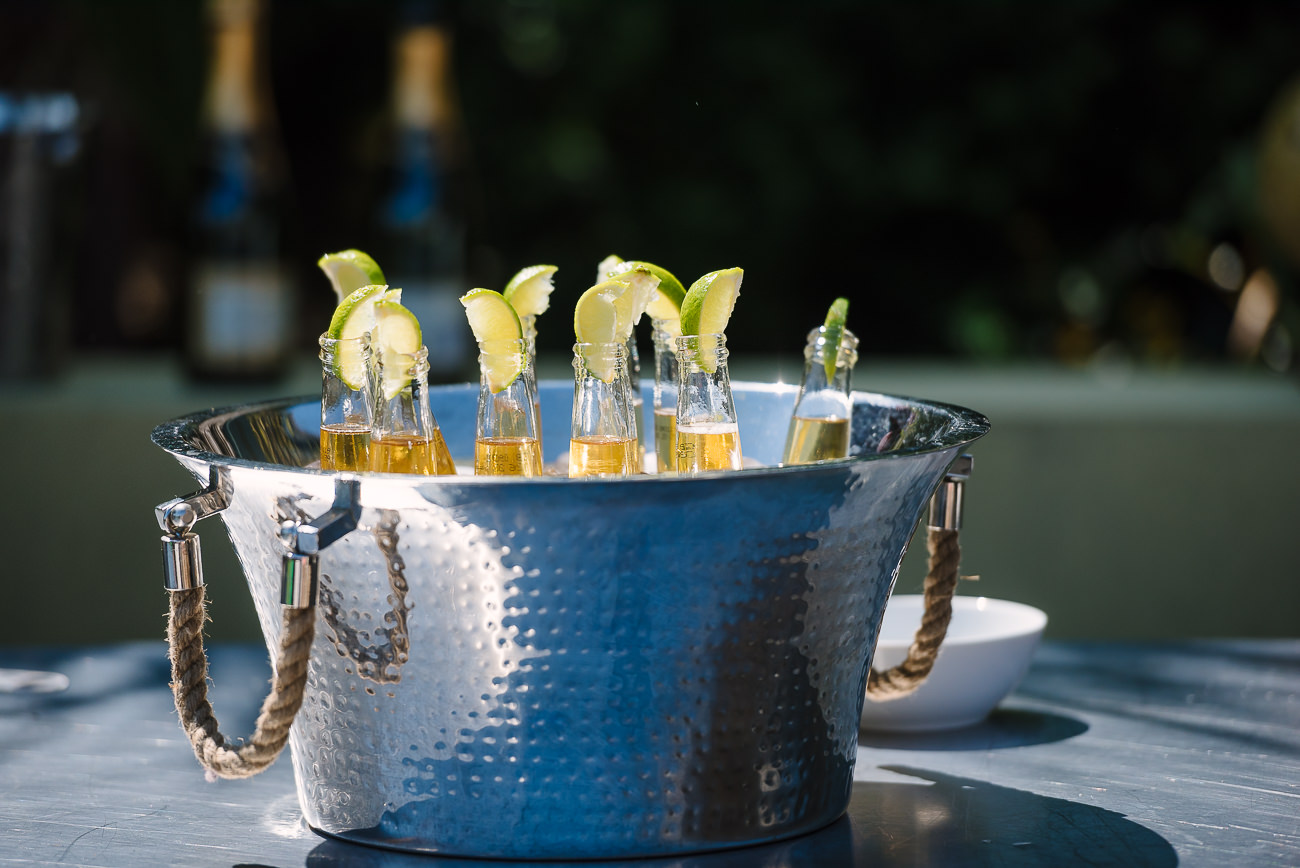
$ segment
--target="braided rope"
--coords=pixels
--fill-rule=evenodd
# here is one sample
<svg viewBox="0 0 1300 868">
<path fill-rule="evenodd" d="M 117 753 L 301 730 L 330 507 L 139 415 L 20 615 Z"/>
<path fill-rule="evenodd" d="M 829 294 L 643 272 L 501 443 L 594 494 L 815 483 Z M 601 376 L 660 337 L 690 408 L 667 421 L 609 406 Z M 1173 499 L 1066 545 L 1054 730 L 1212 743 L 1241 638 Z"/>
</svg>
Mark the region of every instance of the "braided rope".
<svg viewBox="0 0 1300 868">
<path fill-rule="evenodd" d="M 203 586 L 191 589 L 171 592 L 168 631 L 175 703 L 183 727 L 201 764 L 211 776 L 229 779 L 247 778 L 268 768 L 285 746 L 293 720 L 302 703 L 315 627 L 316 608 L 285 609 L 280 643 L 270 692 L 263 704 L 253 733 L 244 744 L 233 745 L 220 731 L 207 695 L 208 664 L 203 642 L 203 627 L 208 618 Z"/>
<path fill-rule="evenodd" d="M 958 582 L 961 553 L 958 531 L 929 528 L 927 533 L 928 571 L 924 585 L 924 613 L 921 625 L 915 635 L 906 659 L 898 665 L 883 672 L 872 669 L 868 675 L 867 698 L 874 701 L 886 701 L 899 698 L 916 690 L 929 674 L 934 664 L 952 618 L 952 598 Z"/>
</svg>

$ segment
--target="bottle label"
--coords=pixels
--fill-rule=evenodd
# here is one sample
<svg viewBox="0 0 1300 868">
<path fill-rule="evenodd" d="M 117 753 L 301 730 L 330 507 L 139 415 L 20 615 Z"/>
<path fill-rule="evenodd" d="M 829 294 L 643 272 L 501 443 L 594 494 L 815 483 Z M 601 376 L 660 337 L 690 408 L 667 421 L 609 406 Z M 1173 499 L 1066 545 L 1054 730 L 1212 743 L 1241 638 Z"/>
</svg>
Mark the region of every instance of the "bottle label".
<svg viewBox="0 0 1300 868">
<path fill-rule="evenodd" d="M 290 341 L 289 328 L 289 299 L 286 284 L 279 269 L 272 265 L 208 265 L 200 267 L 196 275 L 196 289 L 191 323 L 192 353 L 196 361 L 206 367 L 242 371 L 272 367 L 284 358 L 284 349 Z"/>
</svg>

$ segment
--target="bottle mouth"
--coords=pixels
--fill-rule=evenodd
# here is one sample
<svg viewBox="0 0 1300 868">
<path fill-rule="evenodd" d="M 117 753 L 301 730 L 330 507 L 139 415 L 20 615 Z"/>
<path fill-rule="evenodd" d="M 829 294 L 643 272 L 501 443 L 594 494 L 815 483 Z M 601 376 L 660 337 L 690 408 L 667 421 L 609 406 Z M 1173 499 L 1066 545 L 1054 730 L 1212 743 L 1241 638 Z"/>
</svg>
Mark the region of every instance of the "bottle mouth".
<svg viewBox="0 0 1300 868">
<path fill-rule="evenodd" d="M 370 340 L 370 332 L 367 331 L 357 336 L 348 338 L 335 338 L 330 336 L 328 332 L 321 333 L 318 338 L 318 344 L 323 348 L 327 346 L 336 346 L 340 344 L 369 344 Z"/>
<path fill-rule="evenodd" d="M 368 331 L 358 336 L 349 338 L 333 338 L 327 333 L 321 333 L 318 338 L 319 352 L 319 359 L 323 362 L 330 362 L 336 359 L 340 352 L 356 352 L 367 358 L 371 354 L 370 335 Z"/>
<path fill-rule="evenodd" d="M 675 338 L 675 345 L 679 358 L 695 355 L 701 357 L 715 354 L 720 359 L 726 358 L 729 354 L 726 344 L 726 335 L 718 334 L 683 335 Z"/>
<path fill-rule="evenodd" d="M 525 337 L 518 339 L 507 339 L 487 341 L 479 344 L 479 350 L 480 358 L 484 356 L 499 356 L 520 354 L 528 352 L 529 342 Z"/>
<path fill-rule="evenodd" d="M 427 375 L 429 371 L 428 351 L 427 347 L 422 345 L 419 349 L 412 353 L 389 352 L 380 354 L 377 359 L 377 367 L 380 372 L 385 372 L 390 376 L 418 377 Z"/>
<path fill-rule="evenodd" d="M 828 328 L 824 325 L 813 329 L 807 334 L 807 344 L 804 356 L 808 359 L 824 354 L 825 350 L 831 346 L 833 338 Z M 859 339 L 849 329 L 845 328 L 841 330 L 837 356 L 850 366 L 857 362 Z"/>
<path fill-rule="evenodd" d="M 619 354 L 626 355 L 627 343 L 620 341 L 612 342 L 578 342 L 574 343 L 572 348 L 575 353 L 589 354 L 593 352 L 606 352 L 612 354 Z"/>
</svg>

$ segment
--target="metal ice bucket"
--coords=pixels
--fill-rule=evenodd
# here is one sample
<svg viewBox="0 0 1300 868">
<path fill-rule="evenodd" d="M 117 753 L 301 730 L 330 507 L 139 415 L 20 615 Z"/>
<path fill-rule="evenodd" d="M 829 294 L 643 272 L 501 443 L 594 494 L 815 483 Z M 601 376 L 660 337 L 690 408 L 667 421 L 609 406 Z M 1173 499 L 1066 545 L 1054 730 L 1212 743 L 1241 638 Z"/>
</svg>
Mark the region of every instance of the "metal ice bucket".
<svg viewBox="0 0 1300 868">
<path fill-rule="evenodd" d="M 704 851 L 775 840 L 827 826 L 845 811 L 850 795 L 864 685 L 886 601 L 918 517 L 955 457 L 989 428 L 981 414 L 949 405 L 855 392 L 851 459 L 809 466 L 777 468 L 796 391 L 793 387 L 739 382 L 734 387 L 745 456 L 770 466 L 691 478 L 646 476 L 612 481 L 359 474 L 360 525 L 324 550 L 316 635 L 305 698 L 289 739 L 301 808 L 309 825 L 328 835 L 402 850 L 500 858 L 618 858 Z M 152 438 L 202 481 L 217 467 L 231 498 L 221 514 L 245 571 L 268 647 L 278 643 L 283 521 L 319 516 L 332 507 L 337 475 L 308 468 L 318 451 L 318 401 L 306 397 L 205 412 L 158 426 Z M 434 387 L 433 410 L 460 465 L 472 455 L 477 386 Z M 541 384 L 546 459 L 566 450 L 573 386 L 559 381 Z"/>
</svg>

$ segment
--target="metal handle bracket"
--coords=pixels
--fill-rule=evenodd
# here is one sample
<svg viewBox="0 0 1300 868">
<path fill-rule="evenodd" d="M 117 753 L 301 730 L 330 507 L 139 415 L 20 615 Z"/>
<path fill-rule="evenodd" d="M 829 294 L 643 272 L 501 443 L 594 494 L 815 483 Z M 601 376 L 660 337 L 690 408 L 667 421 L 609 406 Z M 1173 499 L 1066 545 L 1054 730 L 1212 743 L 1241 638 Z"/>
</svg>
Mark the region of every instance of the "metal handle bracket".
<svg viewBox="0 0 1300 868">
<path fill-rule="evenodd" d="M 209 486 L 201 491 L 188 497 L 176 498 L 155 507 L 155 513 L 159 526 L 166 534 L 162 537 L 164 582 L 166 589 L 173 592 L 201 587 L 204 583 L 200 543 L 199 537 L 191 531 L 195 523 L 227 508 L 231 501 L 233 486 L 228 469 L 213 464 L 209 469 Z"/>
<path fill-rule="evenodd" d="M 931 498 L 929 509 L 928 528 L 935 530 L 961 530 L 962 523 L 964 484 L 969 478 L 973 469 L 973 457 L 967 452 L 953 461 L 939 487 Z"/>
<path fill-rule="evenodd" d="M 339 475 L 335 481 L 335 497 L 331 508 L 320 516 L 307 522 L 297 523 L 288 520 L 280 526 L 280 539 L 287 548 L 282 565 L 281 602 L 286 607 L 298 609 L 314 606 L 319 592 L 320 566 L 319 553 L 358 526 L 361 512 L 359 478 L 349 475 Z"/>
<path fill-rule="evenodd" d="M 160 529 L 173 536 L 178 537 L 188 533 L 197 521 L 211 516 L 227 508 L 230 504 L 233 492 L 233 485 L 228 468 L 212 464 L 209 468 L 209 485 L 204 489 L 187 497 L 175 498 L 155 507 L 155 513 Z"/>
</svg>

